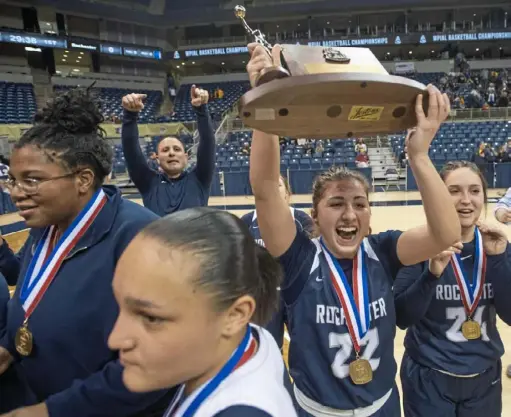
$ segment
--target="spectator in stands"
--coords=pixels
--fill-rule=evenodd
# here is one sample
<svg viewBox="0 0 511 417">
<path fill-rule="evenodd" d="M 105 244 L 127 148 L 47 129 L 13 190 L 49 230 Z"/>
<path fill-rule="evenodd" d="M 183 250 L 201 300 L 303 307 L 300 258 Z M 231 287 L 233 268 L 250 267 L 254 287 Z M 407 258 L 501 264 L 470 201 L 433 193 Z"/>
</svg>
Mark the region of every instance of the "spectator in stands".
<svg viewBox="0 0 511 417">
<path fill-rule="evenodd" d="M 10 161 L 4 155 L 0 154 L 0 215 L 16 212 L 17 210 L 11 199 L 8 189 L 4 186 L 4 182 L 8 179 L 9 167 Z"/>
<path fill-rule="evenodd" d="M 200 140 L 197 152 L 197 162 L 195 168 L 187 171 L 188 157 L 184 145 L 177 137 L 166 137 L 158 145 L 158 157 L 160 172 L 153 171 L 149 166 L 139 144 L 139 136 L 137 122 L 138 113 L 144 108 L 143 101 L 145 94 L 130 94 L 122 98 L 122 104 L 125 110 L 122 131 L 122 143 L 128 172 L 135 185 L 142 195 L 144 205 L 155 213 L 161 216 L 191 207 L 207 206 L 210 188 L 214 173 L 215 165 L 215 135 L 207 106 L 208 98 L 208 92 L 193 85 L 191 89 L 191 103 L 197 115 Z"/>
<path fill-rule="evenodd" d="M 359 168 L 365 168 L 369 167 L 369 159 L 367 154 L 366 151 L 362 150 L 357 154 L 357 155 L 355 159 L 356 167 Z"/>
<path fill-rule="evenodd" d="M 502 223 L 508 225 L 511 223 L 511 188 L 508 188 L 505 195 L 497 202 L 494 213 L 497 220 Z M 508 365 L 506 374 L 511 379 L 511 365 Z"/>
<path fill-rule="evenodd" d="M 364 142 L 363 138 L 359 138 L 356 140 L 355 151 L 359 154 L 367 154 L 367 146 Z"/>
<path fill-rule="evenodd" d="M 498 101 L 497 102 L 496 106 L 499 107 L 508 107 L 509 105 L 509 100 L 507 91 L 502 91 Z"/>
<path fill-rule="evenodd" d="M 155 171 L 159 171 L 159 168 L 158 157 L 156 153 L 157 152 L 151 152 L 150 156 L 149 154 L 148 164 L 151 169 Z"/>
<path fill-rule="evenodd" d="M 496 92 L 495 85 L 494 83 L 490 83 L 490 84 L 487 91 L 487 100 L 490 105 L 492 105 L 495 103 L 496 99 Z"/>
<path fill-rule="evenodd" d="M 509 162 L 509 158 L 507 153 L 506 150 L 506 145 L 504 145 L 499 148 L 496 158 L 498 163 L 499 162 Z"/>
<path fill-rule="evenodd" d="M 4 181 L 8 178 L 9 166 L 9 160 L 7 159 L 2 155 L 0 155 L 0 181 Z"/>
<path fill-rule="evenodd" d="M 288 142 L 287 138 L 283 137 L 279 137 L 279 143 L 281 150 L 284 150 L 286 147 Z"/>
<path fill-rule="evenodd" d="M 472 156 L 471 161 L 475 163 L 479 169 L 483 174 L 483 176 L 486 172 L 486 164 L 485 155 L 486 143 L 482 142 L 480 142 L 478 147 L 474 152 Z"/>
<path fill-rule="evenodd" d="M 241 150 L 241 154 L 247 156 L 251 155 L 250 154 L 250 145 L 247 143 L 245 143 L 242 148 Z"/>
<path fill-rule="evenodd" d="M 487 163 L 494 163 L 496 160 L 496 153 L 494 149 L 492 148 L 491 144 L 487 143 L 486 142 L 485 147 L 483 152 L 484 154 L 484 158 Z"/>
<path fill-rule="evenodd" d="M 146 410 L 162 398 L 166 391 L 141 395 L 129 392 L 122 380 L 123 369 L 117 354 L 108 349 L 107 340 L 119 312 L 112 289 L 112 281 L 117 262 L 124 249 L 138 232 L 158 217 L 148 210 L 123 198 L 117 188 L 103 184 L 111 170 L 113 156 L 111 146 L 104 140 L 100 126 L 104 119 L 97 105 L 85 91 L 74 89 L 54 99 L 35 116 L 35 123 L 17 142 L 12 153 L 8 184 L 12 197 L 31 232 L 22 249 L 16 255 L 4 239 L 0 239 L 0 271 L 11 286 L 17 285 L 14 297 L 9 301 L 6 331 L 0 338 L 0 374 L 7 375 L 13 369 L 26 383 L 10 396 L 10 407 L 23 407 L 7 415 L 38 417 L 132 416 Z M 0 393 L 14 386 L 2 377 Z M 11 411 L 5 403 L 0 403 L 0 411 Z"/>
<path fill-rule="evenodd" d="M 400 168 L 406 168 L 408 161 L 407 146 L 405 145 L 398 158 Z"/>
<path fill-rule="evenodd" d="M 176 96 L 176 84 L 174 78 L 171 74 L 168 74 L 167 77 L 167 86 L 169 97 L 172 103 L 174 103 Z"/>
</svg>

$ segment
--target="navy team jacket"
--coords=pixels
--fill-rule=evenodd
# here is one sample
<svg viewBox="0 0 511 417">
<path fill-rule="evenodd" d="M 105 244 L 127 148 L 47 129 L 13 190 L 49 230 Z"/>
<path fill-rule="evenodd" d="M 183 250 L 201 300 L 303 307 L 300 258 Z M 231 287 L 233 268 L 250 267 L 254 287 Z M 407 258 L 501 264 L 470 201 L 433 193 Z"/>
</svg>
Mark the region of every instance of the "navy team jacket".
<svg viewBox="0 0 511 417">
<path fill-rule="evenodd" d="M 32 229 L 26 243 L 16 256 L 5 242 L 0 246 L 0 269 L 10 285 L 17 285 L 17 290 L 8 305 L 6 330 L 0 339 L 0 344 L 13 355 L 15 362 L 12 367 L 25 379 L 25 388 L 30 391 L 34 402 L 46 402 L 51 417 L 130 416 L 150 408 L 168 392 L 137 394 L 129 392 L 122 382 L 122 367 L 115 352 L 108 349 L 107 340 L 118 315 L 118 306 L 113 294 L 112 283 L 115 268 L 121 254 L 135 235 L 147 224 L 157 219 L 153 213 L 137 204 L 123 199 L 118 189 L 112 186 L 103 186 L 109 200 L 92 224 L 68 256 L 39 304 L 29 319 L 29 328 L 34 336 L 34 349 L 30 357 L 22 358 L 17 354 L 14 344 L 15 334 L 24 320 L 24 311 L 19 300 L 19 291 L 37 243 L 42 235 L 43 229 Z M 27 392 L 19 392 L 22 403 L 15 406 L 26 405 Z M 0 384 L 9 382 L 2 378 Z"/>
</svg>

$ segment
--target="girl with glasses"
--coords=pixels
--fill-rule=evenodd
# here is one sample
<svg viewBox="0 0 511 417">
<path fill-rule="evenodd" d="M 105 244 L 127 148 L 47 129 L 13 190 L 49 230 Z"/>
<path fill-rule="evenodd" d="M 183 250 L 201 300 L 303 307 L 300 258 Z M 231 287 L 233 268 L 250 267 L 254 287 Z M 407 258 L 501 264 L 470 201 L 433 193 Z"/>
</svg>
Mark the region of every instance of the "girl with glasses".
<svg viewBox="0 0 511 417">
<path fill-rule="evenodd" d="M 120 190 L 102 184 L 112 169 L 112 150 L 99 126 L 103 118 L 94 100 L 84 90 L 73 90 L 57 97 L 36 115 L 34 125 L 17 142 L 12 153 L 8 184 L 12 199 L 31 231 L 27 241 L 19 253 L 15 254 L 4 240 L 0 241 L 0 271 L 11 285 L 16 285 L 16 291 L 8 306 L 6 331 L 0 336 L 0 372 L 6 372 L 10 367 L 24 383 L 24 390 L 13 396 L 10 407 L 23 407 L 8 415 L 33 417 L 46 416 L 128 416 L 147 411 L 163 396 L 163 392 L 136 395 L 127 390 L 122 380 L 122 367 L 116 355 L 107 347 L 107 338 L 114 324 L 118 311 L 111 287 L 115 266 L 124 249 L 139 230 L 157 218 L 149 210 L 121 198 Z"/>
</svg>

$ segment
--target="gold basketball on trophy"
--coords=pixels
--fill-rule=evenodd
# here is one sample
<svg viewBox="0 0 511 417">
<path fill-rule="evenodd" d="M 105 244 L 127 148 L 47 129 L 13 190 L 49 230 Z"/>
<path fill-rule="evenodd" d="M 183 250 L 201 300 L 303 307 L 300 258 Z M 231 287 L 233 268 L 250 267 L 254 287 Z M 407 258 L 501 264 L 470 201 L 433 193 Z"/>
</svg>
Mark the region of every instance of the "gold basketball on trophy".
<svg viewBox="0 0 511 417">
<path fill-rule="evenodd" d="M 426 86 L 411 79 L 390 75 L 369 48 L 345 47 L 324 47 L 282 44 L 281 62 L 261 72 L 254 88 L 242 96 L 239 105 L 240 115 L 245 125 L 255 129 L 281 136 L 317 138 L 338 138 L 372 134 L 398 132 L 417 125 L 415 105 L 418 94 L 424 94 L 423 107 L 426 113 L 428 103 Z M 252 30 L 245 20 L 246 11 L 243 6 L 236 6 L 235 15 L 242 23 L 247 33 L 271 54 L 271 46 L 259 30 Z"/>
</svg>

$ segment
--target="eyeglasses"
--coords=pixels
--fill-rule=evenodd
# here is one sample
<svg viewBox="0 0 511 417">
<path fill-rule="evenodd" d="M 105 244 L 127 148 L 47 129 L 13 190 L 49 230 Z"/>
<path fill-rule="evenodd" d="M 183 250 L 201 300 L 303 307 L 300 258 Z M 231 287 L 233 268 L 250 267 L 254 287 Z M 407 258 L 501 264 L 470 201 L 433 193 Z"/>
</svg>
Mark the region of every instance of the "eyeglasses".
<svg viewBox="0 0 511 417">
<path fill-rule="evenodd" d="M 77 172 L 73 172 L 64 175 L 43 179 L 28 178 L 23 180 L 17 181 L 13 178 L 10 178 L 5 181 L 5 185 L 7 189 L 11 192 L 16 186 L 23 192 L 27 195 L 33 195 L 38 194 L 39 186 L 47 182 L 71 177 L 77 174 Z"/>
</svg>

